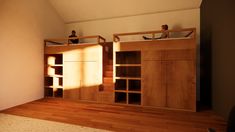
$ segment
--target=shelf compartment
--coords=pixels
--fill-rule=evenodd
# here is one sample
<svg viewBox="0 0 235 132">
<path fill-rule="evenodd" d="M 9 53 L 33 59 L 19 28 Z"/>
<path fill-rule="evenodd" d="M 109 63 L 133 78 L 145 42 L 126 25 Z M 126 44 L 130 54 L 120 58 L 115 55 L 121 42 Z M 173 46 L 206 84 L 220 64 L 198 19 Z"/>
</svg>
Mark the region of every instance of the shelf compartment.
<svg viewBox="0 0 235 132">
<path fill-rule="evenodd" d="M 126 104 L 127 102 L 127 93 L 123 92 L 115 92 L 115 103 L 121 103 Z"/>
<path fill-rule="evenodd" d="M 54 92 L 54 97 L 61 97 L 62 99 L 63 95 L 63 89 L 61 88 L 56 88 Z"/>
<path fill-rule="evenodd" d="M 63 78 L 59 77 L 54 77 L 53 82 L 53 86 L 58 87 L 59 86 L 63 86 Z"/>
<path fill-rule="evenodd" d="M 115 86 L 115 90 L 126 90 L 127 86 L 127 82 L 126 79 L 116 79 Z"/>
<path fill-rule="evenodd" d="M 118 51 L 120 52 L 116 52 L 116 64 L 141 64 L 141 52 L 139 51 Z"/>
<path fill-rule="evenodd" d="M 61 66 L 49 66 L 48 69 L 48 75 L 63 75 L 63 67 Z"/>
<path fill-rule="evenodd" d="M 141 105 L 141 94 L 139 93 L 128 93 L 128 104 L 139 105 Z"/>
<path fill-rule="evenodd" d="M 62 64 L 63 64 L 63 55 L 61 54 L 46 54 L 45 56 L 46 64 L 51 65 L 51 66 L 59 64 L 59 65 Z"/>
<path fill-rule="evenodd" d="M 44 93 L 45 97 L 53 97 L 53 88 L 51 88 L 45 87 L 44 90 L 45 95 Z"/>
<path fill-rule="evenodd" d="M 139 66 L 116 66 L 116 77 L 141 77 L 141 67 Z"/>
<path fill-rule="evenodd" d="M 53 86 L 53 77 L 45 77 L 44 80 L 44 86 Z"/>
<path fill-rule="evenodd" d="M 62 76 L 63 74 L 63 67 L 61 66 L 48 66 L 47 68 L 46 75 L 52 76 L 57 75 L 58 75 Z"/>
<path fill-rule="evenodd" d="M 129 86 L 128 84 L 128 91 L 141 91 L 141 80 L 139 80 L 129 79 L 128 82 Z"/>
</svg>

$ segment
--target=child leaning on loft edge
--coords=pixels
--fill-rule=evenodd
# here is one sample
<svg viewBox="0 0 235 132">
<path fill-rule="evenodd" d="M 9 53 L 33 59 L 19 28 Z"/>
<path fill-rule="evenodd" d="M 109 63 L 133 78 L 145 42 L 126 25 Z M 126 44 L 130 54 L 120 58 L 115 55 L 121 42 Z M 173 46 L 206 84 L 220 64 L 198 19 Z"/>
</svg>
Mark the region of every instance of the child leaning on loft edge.
<svg viewBox="0 0 235 132">
<path fill-rule="evenodd" d="M 149 38 L 145 36 L 142 37 L 146 40 L 159 39 L 165 38 L 169 38 L 169 32 L 167 31 L 168 29 L 168 25 L 166 24 L 164 25 L 162 25 L 161 28 L 162 33 L 160 37 L 154 38 Z"/>
<path fill-rule="evenodd" d="M 70 34 L 69 38 L 77 37 L 76 32 L 75 30 L 72 30 L 71 35 Z M 79 43 L 79 39 L 68 39 L 74 44 L 75 44 Z"/>
</svg>

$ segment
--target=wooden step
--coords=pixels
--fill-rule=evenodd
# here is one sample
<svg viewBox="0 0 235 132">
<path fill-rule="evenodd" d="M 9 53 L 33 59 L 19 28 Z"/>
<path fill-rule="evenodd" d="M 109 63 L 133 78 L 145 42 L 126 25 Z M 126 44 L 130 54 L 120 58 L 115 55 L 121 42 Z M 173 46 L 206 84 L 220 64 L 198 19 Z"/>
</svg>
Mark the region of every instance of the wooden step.
<svg viewBox="0 0 235 132">
<path fill-rule="evenodd" d="M 113 71 L 113 65 L 106 65 L 105 69 L 106 68 L 105 70 L 108 71 Z"/>
<path fill-rule="evenodd" d="M 114 83 L 103 83 L 103 86 L 106 87 L 114 87 Z"/>
<path fill-rule="evenodd" d="M 104 77 L 103 83 L 106 84 L 113 84 L 113 78 L 111 77 Z"/>
<path fill-rule="evenodd" d="M 112 92 L 113 92 L 114 88 L 114 85 L 110 83 L 111 84 L 103 84 L 103 91 Z"/>
<path fill-rule="evenodd" d="M 105 71 L 105 77 L 113 77 L 113 71 Z"/>
<path fill-rule="evenodd" d="M 113 60 L 109 60 L 108 63 L 109 65 L 113 65 Z"/>
<path fill-rule="evenodd" d="M 112 92 L 113 94 L 113 87 L 109 87 L 108 89 L 107 87 L 103 89 L 104 90 L 99 92 Z"/>
<path fill-rule="evenodd" d="M 102 84 L 99 88 L 99 92 L 113 92 L 114 88 L 114 84 L 112 83 L 106 83 Z"/>
</svg>

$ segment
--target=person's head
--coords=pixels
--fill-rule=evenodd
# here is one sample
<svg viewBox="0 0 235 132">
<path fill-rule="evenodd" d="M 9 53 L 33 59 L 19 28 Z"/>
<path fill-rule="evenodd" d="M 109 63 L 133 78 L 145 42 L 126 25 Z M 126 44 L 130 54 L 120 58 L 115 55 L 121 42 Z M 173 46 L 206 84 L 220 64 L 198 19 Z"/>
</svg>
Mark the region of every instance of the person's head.
<svg viewBox="0 0 235 132">
<path fill-rule="evenodd" d="M 168 30 L 168 25 L 166 24 L 161 26 L 162 28 L 162 30 Z"/>
<path fill-rule="evenodd" d="M 72 35 L 76 35 L 76 31 L 74 30 L 72 30 Z"/>
</svg>

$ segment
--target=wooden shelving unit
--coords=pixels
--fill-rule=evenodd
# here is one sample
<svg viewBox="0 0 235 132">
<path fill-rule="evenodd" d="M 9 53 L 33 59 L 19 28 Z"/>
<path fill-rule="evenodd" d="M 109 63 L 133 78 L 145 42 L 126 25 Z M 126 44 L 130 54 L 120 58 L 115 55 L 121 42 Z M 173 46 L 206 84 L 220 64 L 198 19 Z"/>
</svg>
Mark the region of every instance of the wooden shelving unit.
<svg viewBox="0 0 235 132">
<path fill-rule="evenodd" d="M 116 61 L 114 66 L 115 70 L 115 88 L 114 92 L 115 100 L 114 98 L 115 103 L 127 104 L 136 105 L 141 105 L 142 96 L 141 83 L 141 52 L 139 51 L 116 51 L 115 54 Z"/>
<path fill-rule="evenodd" d="M 45 74 L 44 81 L 45 93 L 45 97 L 58 97 L 62 98 L 63 96 L 63 54 L 45 54 Z"/>
<path fill-rule="evenodd" d="M 140 105 L 144 107 L 152 107 L 192 111 L 196 111 L 196 53 L 197 49 L 196 42 L 196 28 L 186 28 L 188 29 L 168 30 L 171 37 L 168 39 L 159 39 L 147 40 L 123 41 L 121 37 L 127 36 L 140 35 L 144 35 L 148 34 L 153 36 L 154 39 L 155 34 L 162 33 L 162 31 L 137 32 L 127 33 L 122 33 L 114 34 L 113 41 L 114 39 L 113 47 L 114 61 L 114 70 L 113 75 L 116 77 L 112 80 L 117 83 L 122 82 L 126 84 L 116 84 L 115 91 L 115 103 L 124 103 L 128 105 Z M 179 37 L 175 38 L 171 36 L 171 33 L 179 33 Z M 119 79 L 126 80 L 124 81 L 116 81 Z"/>
</svg>

